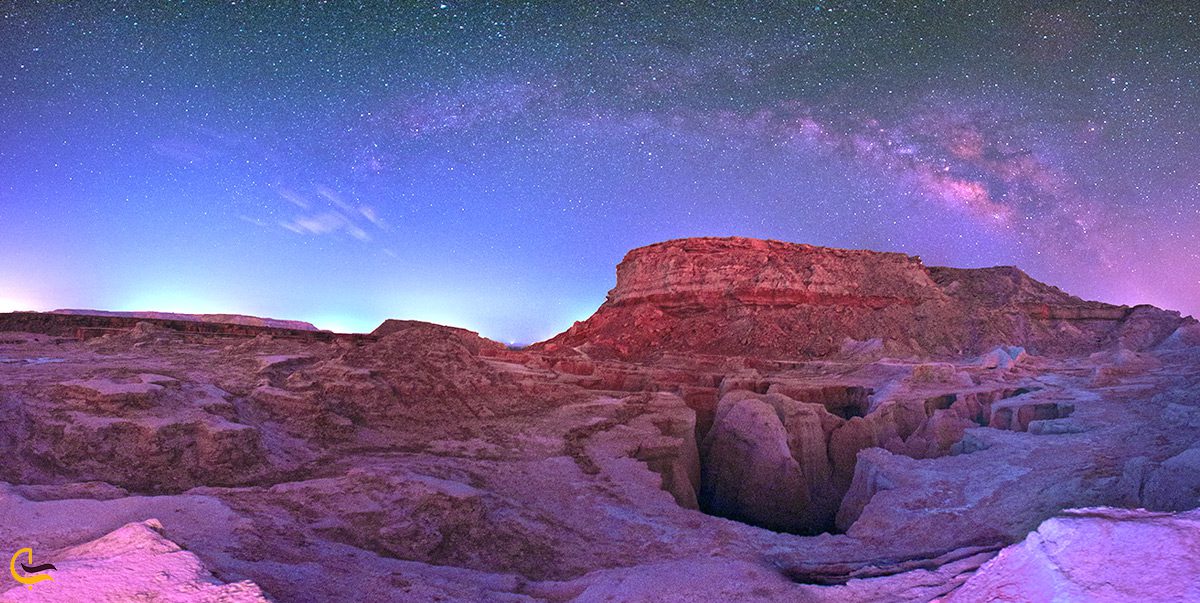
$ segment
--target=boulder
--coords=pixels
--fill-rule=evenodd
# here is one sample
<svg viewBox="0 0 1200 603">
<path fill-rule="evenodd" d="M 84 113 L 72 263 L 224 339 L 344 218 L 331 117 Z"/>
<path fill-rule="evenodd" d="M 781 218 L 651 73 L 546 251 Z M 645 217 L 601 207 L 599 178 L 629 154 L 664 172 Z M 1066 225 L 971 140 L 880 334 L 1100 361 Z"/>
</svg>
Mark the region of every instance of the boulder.
<svg viewBox="0 0 1200 603">
<path fill-rule="evenodd" d="M 1181 511 L 1195 508 L 1200 505 L 1200 447 L 1195 447 L 1184 451 L 1162 462 L 1159 467 L 1151 471 L 1145 482 L 1142 494 L 1142 503 L 1148 509 L 1162 511 Z"/>
<path fill-rule="evenodd" d="M 727 395 L 720 402 L 713 427 L 705 439 L 702 446 L 703 470 L 700 506 L 710 513 L 779 531 L 799 532 L 807 529 L 804 510 L 808 504 L 806 484 L 799 463 L 793 458 L 788 445 L 788 434 L 774 408 L 756 397 Z"/>
<path fill-rule="evenodd" d="M 989 369 L 997 369 L 1003 371 L 1008 370 L 1016 366 L 1025 360 L 1027 356 L 1026 350 L 1022 347 L 1018 346 L 999 346 L 980 357 L 978 363 L 982 368 Z"/>
</svg>

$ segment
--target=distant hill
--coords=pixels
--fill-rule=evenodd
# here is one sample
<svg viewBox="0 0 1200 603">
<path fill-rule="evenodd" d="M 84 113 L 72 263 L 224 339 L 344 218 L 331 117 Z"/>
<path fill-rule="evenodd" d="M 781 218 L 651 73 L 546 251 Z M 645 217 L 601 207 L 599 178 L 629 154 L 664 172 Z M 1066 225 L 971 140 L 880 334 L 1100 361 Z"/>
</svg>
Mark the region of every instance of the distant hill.
<svg viewBox="0 0 1200 603">
<path fill-rule="evenodd" d="M 56 314 L 106 316 L 171 320 L 182 320 L 198 322 L 233 324 L 243 325 L 311 331 L 320 331 L 317 327 L 308 322 L 293 320 L 284 320 L 233 314 L 196 314 L 144 311 L 136 311 L 128 312 L 82 309 L 57 309 L 50 313 Z"/>
</svg>

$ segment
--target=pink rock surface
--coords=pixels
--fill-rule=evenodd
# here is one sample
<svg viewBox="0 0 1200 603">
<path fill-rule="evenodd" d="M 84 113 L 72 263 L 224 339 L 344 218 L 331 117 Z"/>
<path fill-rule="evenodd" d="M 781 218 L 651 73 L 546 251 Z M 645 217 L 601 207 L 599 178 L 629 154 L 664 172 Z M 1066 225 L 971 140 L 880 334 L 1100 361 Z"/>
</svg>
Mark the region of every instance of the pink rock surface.
<svg viewBox="0 0 1200 603">
<path fill-rule="evenodd" d="M 609 302 L 592 318 L 550 342 L 518 351 L 466 330 L 413 321 L 387 321 L 374 334 L 350 335 L 180 321 L 18 313 L 1 317 L 0 354 L 0 549 L 27 547 L 75 572 L 94 571 L 102 555 L 142 555 L 173 578 L 142 584 L 144 598 L 172 600 L 184 586 L 196 595 L 261 593 L 272 600 L 455 601 L 879 601 L 982 600 L 1022 581 L 1008 562 L 975 574 L 998 551 L 1038 533 L 1075 551 L 1079 539 L 1045 521 L 1075 507 L 1120 506 L 1180 511 L 1200 506 L 1200 349 L 1191 343 L 1195 324 L 1163 311 L 1083 302 L 1010 269 L 961 270 L 926 268 L 916 258 L 739 239 L 703 239 L 665 243 L 630 252 Z M 1098 527 L 1078 530 L 1091 541 L 1134 520 L 1154 528 L 1120 537 L 1131 543 L 1151 533 L 1166 552 L 1192 546 L 1190 531 L 1159 526 L 1168 516 L 1125 517 L 1105 510 Z M 1152 592 L 1189 594 L 1179 565 L 1169 565 Z M 1139 577 L 1117 574 L 1117 594 L 1144 586 Z M 1070 553 L 1061 566 L 1094 570 Z M 113 547 L 110 532 L 138 546 Z M 1115 568 L 1131 563 L 1114 547 Z"/>
<path fill-rule="evenodd" d="M 268 601 L 256 585 L 248 581 L 225 583 L 215 578 L 197 557 L 163 536 L 161 522 L 151 519 L 146 521 L 128 524 L 96 540 L 68 548 L 39 558 L 38 564 L 49 560 L 57 568 L 42 573 L 53 578 L 28 586 L 18 585 L 0 593 L 0 600 L 14 602 L 111 603 L 152 600 L 167 603 L 264 603 Z"/>
<path fill-rule="evenodd" d="M 946 603 L 986 601 L 1033 603 L 1064 601 L 1092 601 L 1100 603 L 1200 600 L 1200 582 L 1194 579 L 1200 572 L 1200 511 L 1175 514 L 1107 508 L 1072 509 L 1043 523 L 1020 543 L 1004 549 L 946 599 Z"/>
<path fill-rule="evenodd" d="M 1177 314 L 1146 306 L 1134 308 L 1085 301 L 1037 281 L 1015 268 L 962 269 L 925 267 L 918 258 L 901 254 L 825 248 L 783 242 L 732 237 L 680 239 L 631 250 L 617 268 L 617 282 L 596 314 L 542 345 L 556 347 L 587 346 L 590 353 L 642 360 L 663 350 L 783 358 L 832 355 L 841 351 L 845 341 L 881 340 L 883 349 L 895 354 L 953 356 L 977 354 L 1001 344 L 1025 346 L 1037 353 L 1085 353 L 1110 345 L 1144 350 L 1161 342 L 1187 322 Z"/>
</svg>

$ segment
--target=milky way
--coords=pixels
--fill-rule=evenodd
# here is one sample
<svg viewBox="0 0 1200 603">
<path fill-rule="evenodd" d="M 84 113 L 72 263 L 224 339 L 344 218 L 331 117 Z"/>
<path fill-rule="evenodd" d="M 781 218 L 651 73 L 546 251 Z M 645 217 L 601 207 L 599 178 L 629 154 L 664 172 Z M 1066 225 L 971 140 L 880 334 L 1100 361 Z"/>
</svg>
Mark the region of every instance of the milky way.
<svg viewBox="0 0 1200 603">
<path fill-rule="evenodd" d="M 343 2 L 247 3 L 75 3 L 15 1 L 0 7 L 0 310 L 62 307 L 244 313 L 303 319 L 338 330 L 367 330 L 388 316 L 458 324 L 510 342 L 539 340 L 590 314 L 613 283 L 613 265 L 632 247 L 681 236 L 739 235 L 919 254 L 929 265 L 1014 265 L 1080 296 L 1121 303 L 1150 303 L 1200 314 L 1200 8 L 1189 2 L 921 3 L 901 8 L 891 3 L 403 3 L 402 7 Z"/>
</svg>

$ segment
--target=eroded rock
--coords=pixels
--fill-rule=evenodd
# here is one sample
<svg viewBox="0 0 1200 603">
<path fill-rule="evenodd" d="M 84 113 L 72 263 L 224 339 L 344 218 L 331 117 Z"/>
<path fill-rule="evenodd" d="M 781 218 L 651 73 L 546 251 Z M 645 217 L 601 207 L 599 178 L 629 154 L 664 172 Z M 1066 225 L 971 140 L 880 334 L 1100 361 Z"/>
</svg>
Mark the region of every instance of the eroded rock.
<svg viewBox="0 0 1200 603">
<path fill-rule="evenodd" d="M 622 265 L 616 289 L 598 314 L 549 343 L 514 350 L 467 331 L 410 321 L 388 321 L 375 334 L 347 335 L 241 325 L 38 314 L 0 315 L 0 324 L 57 334 L 0 334 L 0 480 L 0 512 L 0 541 L 31 543 L 53 561 L 65 549 L 153 516 L 163 520 L 164 532 L 227 581 L 251 580 L 277 601 L 338 599 L 479 601 L 664 600 L 927 601 L 948 595 L 1000 548 L 1020 541 L 1064 508 L 1099 505 L 1187 507 L 1198 503 L 1191 450 L 1200 439 L 1193 323 L 1165 311 L 1084 302 L 1008 268 L 965 270 L 928 268 L 909 256 L 841 251 L 760 241 L 704 239 L 635 249 Z M 146 598 L 166 598 L 173 581 L 145 589 Z M 1153 535 L 1173 547 L 1191 537 L 1167 531 Z M 1106 527 L 1086 537 L 1102 543 Z"/>
<path fill-rule="evenodd" d="M 680 239 L 631 250 L 617 268 L 617 284 L 596 314 L 546 343 L 558 347 L 586 346 L 595 354 L 642 360 L 664 351 L 789 358 L 845 354 L 842 342 L 880 340 L 889 353 L 920 354 L 978 354 L 1002 344 L 1022 346 L 1038 353 L 1088 353 L 1110 346 L 1139 350 L 1157 346 L 1187 321 L 1177 314 L 1145 306 L 1132 308 L 1085 301 L 1039 282 L 1014 267 L 971 269 L 925 267 L 918 258 L 901 254 L 824 248 L 781 242 L 732 237 Z M 1016 362 L 1010 347 L 1004 349 L 1007 360 L 996 358 L 997 366 Z"/>
<path fill-rule="evenodd" d="M 51 576 L 53 580 L 39 582 L 33 587 L 18 585 L 0 593 L 0 600 L 16 602 L 42 601 L 92 603 L 150 600 L 174 603 L 266 603 L 268 599 L 257 585 L 250 581 L 224 582 L 214 577 L 195 554 L 184 550 L 163 535 L 163 525 L 156 519 L 128 524 L 100 538 L 39 558 L 38 562 L 50 560 L 56 569 L 41 573 Z"/>
<path fill-rule="evenodd" d="M 1200 572 L 1200 513 L 1192 512 L 1175 515 L 1143 511 L 1106 508 L 1073 509 L 1044 522 L 1022 542 L 1004 549 L 944 601 L 948 603 L 964 603 L 989 600 L 1042 602 L 1057 601 L 1190 601 L 1200 599 L 1200 583 L 1190 578 Z"/>
<path fill-rule="evenodd" d="M 703 442 L 702 456 L 704 460 L 700 505 L 710 513 L 779 531 L 802 532 L 808 528 L 804 519 L 804 511 L 809 502 L 806 481 L 788 446 L 788 434 L 771 404 L 754 397 L 733 394 L 724 396 L 718 406 L 713 428 Z"/>
</svg>

